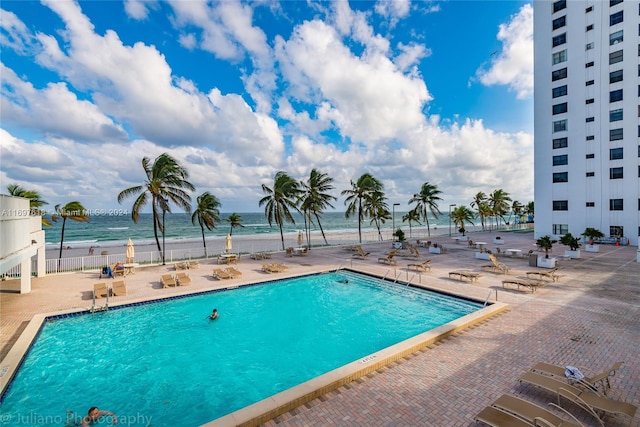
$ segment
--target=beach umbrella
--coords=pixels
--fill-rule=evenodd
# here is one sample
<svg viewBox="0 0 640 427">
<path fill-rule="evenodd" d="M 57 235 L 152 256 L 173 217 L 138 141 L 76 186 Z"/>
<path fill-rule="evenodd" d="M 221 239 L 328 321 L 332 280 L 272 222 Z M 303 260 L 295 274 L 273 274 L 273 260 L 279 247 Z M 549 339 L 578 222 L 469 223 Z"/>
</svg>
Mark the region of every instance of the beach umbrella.
<svg viewBox="0 0 640 427">
<path fill-rule="evenodd" d="M 134 256 L 135 256 L 135 252 L 133 242 L 130 237 L 128 240 L 126 251 L 126 258 L 127 262 L 133 262 Z"/>
<path fill-rule="evenodd" d="M 225 250 L 226 252 L 230 252 L 232 249 L 232 244 L 231 235 L 227 233 L 225 245 Z"/>
<path fill-rule="evenodd" d="M 301 230 L 299 230 L 297 238 L 297 242 L 299 247 L 302 246 L 303 242 L 303 235 Z"/>
</svg>

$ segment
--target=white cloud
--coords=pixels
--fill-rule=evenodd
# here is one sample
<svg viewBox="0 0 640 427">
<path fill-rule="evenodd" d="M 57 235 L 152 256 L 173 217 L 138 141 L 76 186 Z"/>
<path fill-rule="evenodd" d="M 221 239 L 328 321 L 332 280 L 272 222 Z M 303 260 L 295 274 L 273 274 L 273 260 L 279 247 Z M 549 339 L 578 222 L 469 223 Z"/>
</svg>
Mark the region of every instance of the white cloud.
<svg viewBox="0 0 640 427">
<path fill-rule="evenodd" d="M 517 93 L 517 97 L 521 99 L 531 96 L 533 92 L 533 7 L 529 4 L 525 4 L 516 15 L 512 16 L 510 22 L 501 25 L 497 37 L 503 44 L 502 51 L 498 53 L 488 70 L 478 70 L 477 76 L 481 83 L 488 86 L 495 85 L 507 85 Z"/>
<path fill-rule="evenodd" d="M 0 9 L 0 46 L 10 49 L 21 55 L 25 55 L 33 42 L 33 38 L 24 23 L 12 12 Z"/>
<path fill-rule="evenodd" d="M 124 5 L 126 14 L 130 17 L 137 20 L 143 20 L 147 18 L 149 14 L 149 9 L 153 9 L 157 8 L 157 4 L 155 0 L 125 0 Z"/>
</svg>

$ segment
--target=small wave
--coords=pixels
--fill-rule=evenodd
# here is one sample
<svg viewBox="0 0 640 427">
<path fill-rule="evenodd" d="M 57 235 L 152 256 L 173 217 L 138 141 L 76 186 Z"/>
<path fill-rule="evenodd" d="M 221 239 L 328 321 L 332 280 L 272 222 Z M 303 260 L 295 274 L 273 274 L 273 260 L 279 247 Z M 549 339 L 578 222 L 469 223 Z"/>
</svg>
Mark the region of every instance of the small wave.
<svg viewBox="0 0 640 427">
<path fill-rule="evenodd" d="M 128 227 L 109 227 L 106 229 L 115 231 L 122 230 L 126 230 L 130 228 Z"/>
</svg>

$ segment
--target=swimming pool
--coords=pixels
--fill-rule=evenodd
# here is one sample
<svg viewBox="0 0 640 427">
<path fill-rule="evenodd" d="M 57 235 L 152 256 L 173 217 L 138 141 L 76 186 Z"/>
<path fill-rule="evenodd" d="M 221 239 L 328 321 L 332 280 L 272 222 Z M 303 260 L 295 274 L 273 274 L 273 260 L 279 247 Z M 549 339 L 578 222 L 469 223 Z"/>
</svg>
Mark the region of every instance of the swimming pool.
<svg viewBox="0 0 640 427">
<path fill-rule="evenodd" d="M 380 281 L 366 275 L 338 272 L 277 281 L 260 286 L 248 286 L 224 292 L 212 292 L 200 295 L 47 322 L 5 396 L 0 409 L 4 418 L 25 425 L 43 425 L 29 419 L 61 419 L 69 413 L 83 415 L 88 407 L 94 405 L 116 412 L 129 425 L 152 426 L 198 425 L 259 401 L 303 382 L 480 309 L 481 304 Z M 214 306 L 221 312 L 219 320 L 212 322 L 206 318 Z"/>
</svg>

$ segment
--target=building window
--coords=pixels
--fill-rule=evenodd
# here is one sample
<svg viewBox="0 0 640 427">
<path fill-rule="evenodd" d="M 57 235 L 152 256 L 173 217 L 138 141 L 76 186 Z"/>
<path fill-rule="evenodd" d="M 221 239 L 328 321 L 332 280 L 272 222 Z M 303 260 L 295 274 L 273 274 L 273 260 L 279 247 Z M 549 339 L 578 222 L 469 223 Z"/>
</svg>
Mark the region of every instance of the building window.
<svg viewBox="0 0 640 427">
<path fill-rule="evenodd" d="M 553 210 L 556 211 L 567 211 L 568 209 L 568 201 L 566 200 L 554 200 L 553 203 Z"/>
<path fill-rule="evenodd" d="M 623 2 L 623 0 L 610 0 L 610 7 L 612 7 L 618 4 Z"/>
<path fill-rule="evenodd" d="M 557 166 L 566 165 L 568 164 L 568 155 L 556 155 L 558 156 L 553 156 L 553 166 Z"/>
<path fill-rule="evenodd" d="M 586 28 L 586 31 L 590 31 L 594 29 L 594 25 L 593 24 L 589 24 Z"/>
<path fill-rule="evenodd" d="M 553 3 L 553 13 L 555 13 L 561 10 L 566 8 L 566 0 L 559 0 Z"/>
<path fill-rule="evenodd" d="M 609 63 L 610 65 L 613 64 L 624 61 L 623 60 L 623 50 L 618 50 L 620 51 L 613 52 L 609 54 Z"/>
<path fill-rule="evenodd" d="M 567 95 L 567 85 L 562 85 L 564 86 L 557 87 L 552 89 L 552 98 L 555 98 Z"/>
<path fill-rule="evenodd" d="M 593 135 L 588 135 L 587 137 L 586 135 L 586 140 L 589 141 L 591 141 L 595 139 L 595 136 Z"/>
<path fill-rule="evenodd" d="M 564 113 L 568 112 L 567 111 L 568 105 L 565 101 L 565 103 L 561 103 L 559 104 L 553 105 L 552 109 L 553 115 Z"/>
<path fill-rule="evenodd" d="M 623 80 L 623 70 L 621 69 L 622 70 L 618 70 L 611 72 L 610 73 L 610 83 L 613 83 L 618 82 Z"/>
<path fill-rule="evenodd" d="M 617 147 L 619 148 L 614 148 L 610 149 L 610 160 L 614 160 L 623 159 L 623 148 L 621 147 Z"/>
<path fill-rule="evenodd" d="M 613 45 L 619 43 L 623 41 L 623 30 L 621 30 L 610 34 L 610 45 Z"/>
<path fill-rule="evenodd" d="M 610 129 L 610 141 L 622 140 L 623 138 L 623 128 L 620 128 L 616 129 Z"/>
<path fill-rule="evenodd" d="M 566 43 L 566 33 L 562 33 L 562 34 L 555 36 L 552 39 L 552 47 L 560 46 L 561 45 Z"/>
<path fill-rule="evenodd" d="M 563 183 L 568 182 L 568 172 L 561 172 L 557 173 L 553 173 L 553 183 Z"/>
<path fill-rule="evenodd" d="M 587 44 L 586 43 L 585 50 L 589 50 L 594 49 L 594 42 L 591 42 Z"/>
<path fill-rule="evenodd" d="M 595 176 L 595 172 L 587 172 L 586 175 L 588 177 L 593 177 Z"/>
<path fill-rule="evenodd" d="M 553 20 L 552 23 L 552 29 L 555 30 L 559 28 L 564 27 L 566 24 L 566 16 L 566 15 Z"/>
<path fill-rule="evenodd" d="M 616 13 L 610 15 L 610 26 L 623 22 L 623 11 L 620 11 Z"/>
<path fill-rule="evenodd" d="M 620 237 L 624 236 L 623 231 L 623 227 L 621 226 L 617 226 L 613 225 L 615 226 L 610 226 L 610 236 Z"/>
<path fill-rule="evenodd" d="M 554 134 L 556 132 L 566 131 L 567 129 L 567 121 L 565 118 L 564 120 L 554 121 L 553 124 L 553 130 Z"/>
<path fill-rule="evenodd" d="M 595 102 L 594 98 L 590 98 L 592 99 L 587 99 L 586 102 L 587 106 L 589 104 L 593 104 Z"/>
<path fill-rule="evenodd" d="M 552 226 L 554 236 L 555 235 L 563 235 L 568 233 L 568 224 L 553 224 Z"/>
<path fill-rule="evenodd" d="M 610 168 L 610 179 L 622 179 L 623 177 L 623 167 L 618 167 L 614 168 Z"/>
<path fill-rule="evenodd" d="M 585 9 L 585 13 L 588 13 L 593 11 L 593 6 L 590 6 Z"/>
<path fill-rule="evenodd" d="M 586 202 L 586 207 L 595 207 L 595 203 L 593 202 Z"/>
<path fill-rule="evenodd" d="M 595 81 L 594 83 L 594 80 L 590 80 L 586 82 L 586 86 L 594 85 Z"/>
<path fill-rule="evenodd" d="M 620 90 L 610 91 L 610 102 L 615 102 L 624 100 L 623 99 L 623 91 L 622 89 L 618 89 Z"/>
<path fill-rule="evenodd" d="M 586 155 L 586 159 L 593 159 L 595 158 L 595 154 L 593 153 L 589 153 L 587 154 Z"/>
<path fill-rule="evenodd" d="M 552 74 L 552 81 L 555 81 L 566 78 L 567 76 L 567 69 L 566 67 L 561 69 L 553 71 Z"/>
<path fill-rule="evenodd" d="M 553 53 L 552 56 L 552 64 L 555 65 L 559 63 L 566 62 L 567 60 L 567 51 L 566 49 L 561 51 Z"/>
<path fill-rule="evenodd" d="M 623 199 L 610 199 L 610 210 L 613 211 L 619 211 L 623 210 Z"/>
<path fill-rule="evenodd" d="M 553 139 L 552 144 L 553 142 L 553 149 L 566 148 L 568 145 L 568 138 L 566 137 L 562 137 L 564 138 L 559 138 Z"/>
<path fill-rule="evenodd" d="M 618 109 L 616 110 L 611 110 L 610 113 L 610 122 L 613 122 L 623 120 L 623 109 Z"/>
<path fill-rule="evenodd" d="M 591 61 L 585 64 L 585 68 L 589 68 L 594 66 L 594 61 Z"/>
<path fill-rule="evenodd" d="M 595 120 L 595 117 L 587 117 L 586 120 L 587 123 L 592 122 L 596 121 Z"/>
</svg>

